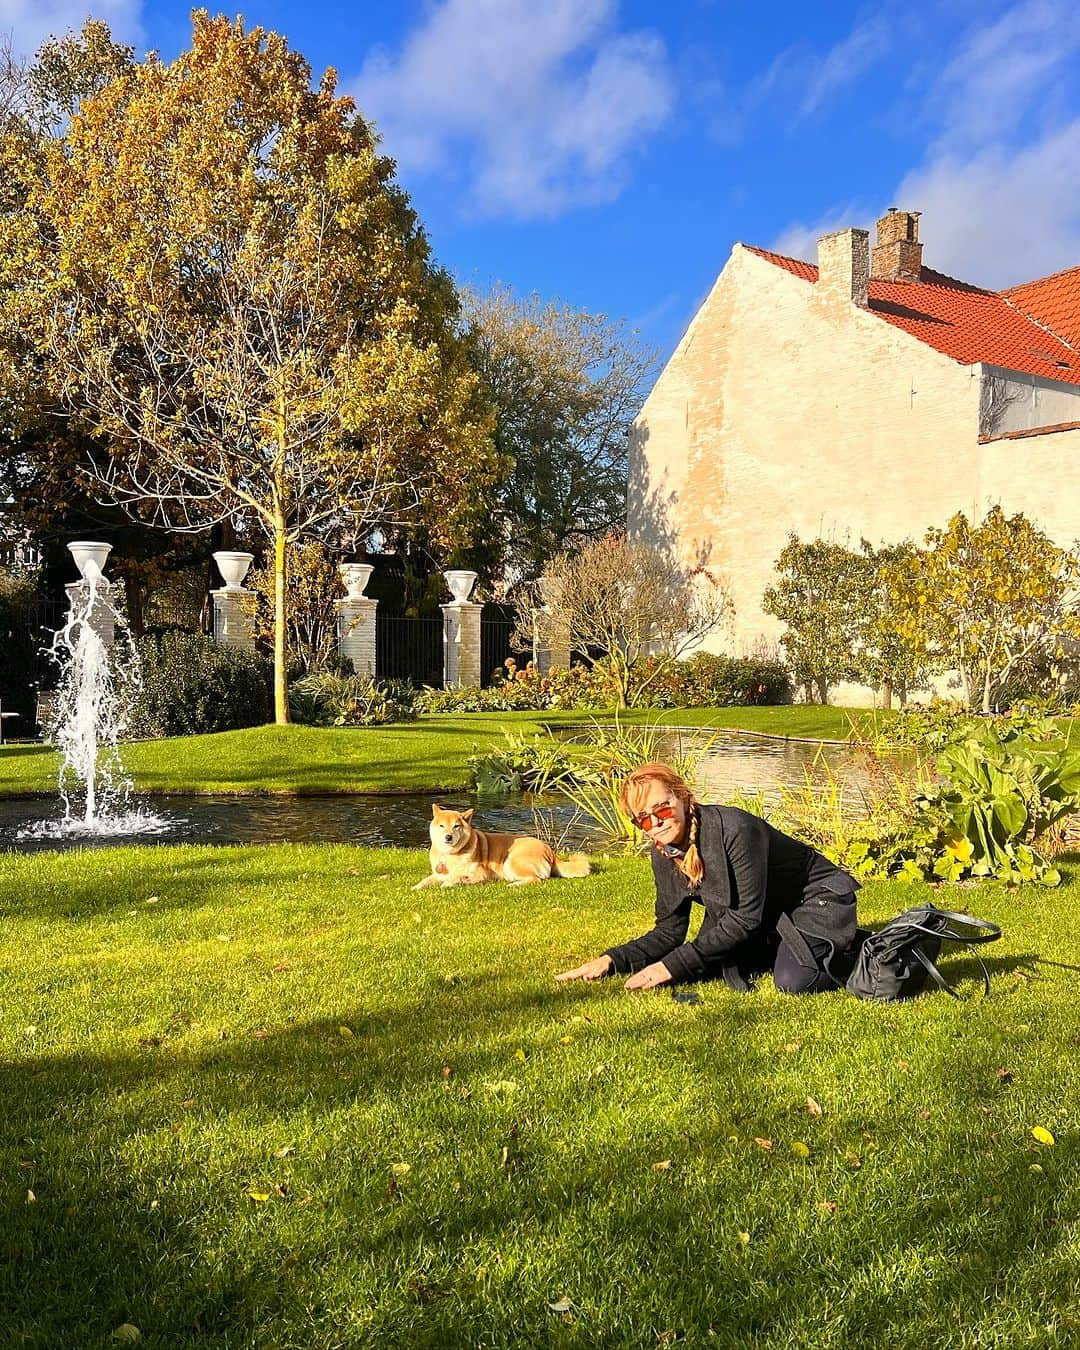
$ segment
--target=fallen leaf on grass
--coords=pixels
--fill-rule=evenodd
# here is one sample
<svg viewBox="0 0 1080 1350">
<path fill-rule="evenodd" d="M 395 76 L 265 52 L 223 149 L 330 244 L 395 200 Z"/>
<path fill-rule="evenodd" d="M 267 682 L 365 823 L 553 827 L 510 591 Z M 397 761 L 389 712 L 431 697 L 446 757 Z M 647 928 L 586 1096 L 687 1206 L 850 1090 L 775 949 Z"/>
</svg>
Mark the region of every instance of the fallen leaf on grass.
<svg viewBox="0 0 1080 1350">
<path fill-rule="evenodd" d="M 140 1330 L 136 1325 L 129 1323 L 124 1323 L 117 1327 L 111 1334 L 111 1339 L 120 1343 L 133 1344 L 141 1339 L 141 1334 Z"/>
<path fill-rule="evenodd" d="M 1012 1081 L 1013 1077 L 1013 1072 L 1010 1070 L 1000 1066 L 996 1071 L 996 1077 L 1002 1082 L 1007 1083 Z"/>
<path fill-rule="evenodd" d="M 783 1048 L 788 1053 L 794 1053 L 801 1049 L 801 1041 L 793 1041 L 785 1044 Z"/>
<path fill-rule="evenodd" d="M 32 1189 L 28 1189 L 26 1195 L 26 1203 L 31 1204 L 36 1202 L 37 1197 Z"/>
<path fill-rule="evenodd" d="M 920 1109 L 918 1113 L 919 1120 L 928 1120 L 930 1117 L 930 1111 L 925 1109 Z"/>
<path fill-rule="evenodd" d="M 862 1166 L 862 1161 L 860 1155 L 854 1150 L 849 1148 L 845 1152 L 845 1161 L 855 1170 L 859 1170 Z"/>
<path fill-rule="evenodd" d="M 524 1063 L 526 1060 L 526 1053 L 523 1048 L 518 1047 L 515 1052 L 515 1059 Z"/>
<path fill-rule="evenodd" d="M 1045 1171 L 1040 1164 L 1036 1163 L 1029 1166 L 1029 1171 L 1034 1173 L 1041 1174 Z"/>
<path fill-rule="evenodd" d="M 354 1038 L 354 1033 L 351 1028 L 345 1025 L 338 1026 L 338 1034 L 343 1038 L 349 1039 Z"/>
<path fill-rule="evenodd" d="M 836 1212 L 838 1204 L 835 1200 L 825 1200 L 820 1203 L 821 1210 L 826 1213 L 831 1214 Z"/>
<path fill-rule="evenodd" d="M 287 1144 L 274 1151 L 273 1157 L 278 1160 L 283 1159 L 294 1151 L 294 1146 L 290 1144 Z"/>
<path fill-rule="evenodd" d="M 261 1203 L 269 1200 L 271 1192 L 252 1189 L 248 1193 L 249 1197 L 256 1202 Z"/>
<path fill-rule="evenodd" d="M 391 1165 L 391 1171 L 395 1176 L 402 1177 L 407 1176 L 411 1171 L 411 1165 L 406 1162 L 396 1162 Z"/>
<path fill-rule="evenodd" d="M 571 1044 L 573 1040 L 573 1036 L 567 1035 L 560 1038 L 560 1044 L 564 1045 Z"/>
<path fill-rule="evenodd" d="M 264 1028 L 260 1028 L 253 1031 L 252 1035 L 254 1039 L 263 1040 L 268 1039 L 271 1033 Z"/>
<path fill-rule="evenodd" d="M 273 1188 L 274 1192 L 279 1198 L 284 1199 L 287 1197 L 287 1186 L 280 1183 L 275 1183 Z"/>
<path fill-rule="evenodd" d="M 738 1231 L 737 1238 L 740 1244 L 745 1246 L 749 1244 L 751 1239 L 751 1234 L 747 1231 Z"/>
<path fill-rule="evenodd" d="M 804 1159 L 809 1158 L 810 1152 L 808 1145 L 801 1141 L 793 1141 L 790 1146 L 791 1152 L 797 1156 Z"/>
<path fill-rule="evenodd" d="M 159 896 L 155 894 L 147 898 L 145 902 L 147 904 L 153 904 L 159 902 L 160 898 Z"/>
<path fill-rule="evenodd" d="M 754 1141 L 757 1146 L 765 1151 L 769 1152 L 773 1151 L 773 1144 L 771 1140 L 760 1137 L 755 1137 Z"/>
<path fill-rule="evenodd" d="M 656 1171 L 666 1171 L 671 1169 L 672 1163 L 671 1159 L 667 1159 L 654 1162 L 651 1166 L 651 1170 Z"/>
<path fill-rule="evenodd" d="M 514 1093 L 520 1090 L 520 1085 L 514 1080 L 497 1080 L 486 1082 L 484 1085 L 487 1090 L 497 1095 L 503 1095 Z"/>
<path fill-rule="evenodd" d="M 194 1097 L 189 1097 L 182 1100 L 179 1104 L 181 1108 L 189 1109 L 195 1106 L 197 1099 Z"/>
<path fill-rule="evenodd" d="M 1050 1130 L 1042 1126 L 1034 1126 L 1031 1131 L 1033 1138 L 1041 1144 L 1047 1146 L 1052 1146 L 1055 1142 L 1055 1138 Z"/>
<path fill-rule="evenodd" d="M 561 1314 L 569 1312 L 573 1306 L 571 1300 L 564 1297 L 554 1301 L 549 1301 L 546 1306 L 553 1312 Z"/>
<path fill-rule="evenodd" d="M 807 1112 L 811 1117 L 819 1117 L 823 1114 L 823 1110 L 820 1104 L 812 1097 L 807 1097 L 805 1104 Z"/>
</svg>

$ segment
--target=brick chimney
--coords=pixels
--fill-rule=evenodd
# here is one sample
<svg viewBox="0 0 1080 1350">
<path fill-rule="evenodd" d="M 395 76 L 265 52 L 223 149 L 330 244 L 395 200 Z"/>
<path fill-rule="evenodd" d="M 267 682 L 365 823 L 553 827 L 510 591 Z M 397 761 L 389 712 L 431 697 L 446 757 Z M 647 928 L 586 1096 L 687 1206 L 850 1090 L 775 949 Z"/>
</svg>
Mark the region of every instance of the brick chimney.
<svg viewBox="0 0 1080 1350">
<path fill-rule="evenodd" d="M 824 236 L 818 239 L 818 288 L 820 293 L 866 308 L 868 302 L 869 256 L 868 231 L 850 227 Z"/>
<path fill-rule="evenodd" d="M 871 276 L 875 279 L 888 281 L 907 280 L 920 280 L 922 265 L 922 245 L 918 239 L 919 212 L 907 212 L 891 207 L 886 215 L 878 220 L 876 226 L 876 244 L 872 251 Z"/>
</svg>

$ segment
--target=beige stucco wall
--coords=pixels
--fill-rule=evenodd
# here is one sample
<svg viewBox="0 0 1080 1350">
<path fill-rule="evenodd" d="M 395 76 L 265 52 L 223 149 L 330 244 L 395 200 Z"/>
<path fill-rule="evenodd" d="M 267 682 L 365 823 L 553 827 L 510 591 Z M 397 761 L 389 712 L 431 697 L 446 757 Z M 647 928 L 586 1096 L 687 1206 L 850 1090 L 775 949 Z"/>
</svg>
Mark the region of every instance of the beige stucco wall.
<svg viewBox="0 0 1080 1350">
<path fill-rule="evenodd" d="M 979 447 L 980 460 L 981 514 L 997 503 L 1008 513 L 1022 512 L 1043 529 L 1061 546 L 1068 546 L 1080 539 L 1080 429 L 1048 434 L 990 441 Z"/>
<path fill-rule="evenodd" d="M 961 366 L 875 316 L 738 246 L 642 409 L 633 438 L 628 515 L 631 531 L 659 543 L 672 536 L 684 561 L 704 561 L 727 576 L 735 606 L 734 630 L 713 645 L 746 651 L 761 637 L 775 641 L 782 627 L 759 607 L 787 534 L 893 541 L 922 533 L 960 508 L 972 514 L 977 508 L 979 367 Z"/>
</svg>

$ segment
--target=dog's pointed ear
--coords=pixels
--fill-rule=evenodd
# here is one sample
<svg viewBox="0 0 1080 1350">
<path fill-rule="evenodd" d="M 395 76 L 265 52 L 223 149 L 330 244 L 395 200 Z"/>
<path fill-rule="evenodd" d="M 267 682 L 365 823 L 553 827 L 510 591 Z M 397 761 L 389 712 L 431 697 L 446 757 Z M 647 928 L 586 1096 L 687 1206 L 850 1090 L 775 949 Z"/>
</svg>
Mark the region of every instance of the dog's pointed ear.
<svg viewBox="0 0 1080 1350">
<path fill-rule="evenodd" d="M 437 818 L 441 814 L 442 810 L 441 806 L 436 803 L 432 803 L 432 814 L 433 818 Z"/>
<path fill-rule="evenodd" d="M 474 815 L 474 809 L 469 809 L 469 810 L 461 813 L 461 817 L 464 822 L 469 823 L 471 822 Z"/>
</svg>

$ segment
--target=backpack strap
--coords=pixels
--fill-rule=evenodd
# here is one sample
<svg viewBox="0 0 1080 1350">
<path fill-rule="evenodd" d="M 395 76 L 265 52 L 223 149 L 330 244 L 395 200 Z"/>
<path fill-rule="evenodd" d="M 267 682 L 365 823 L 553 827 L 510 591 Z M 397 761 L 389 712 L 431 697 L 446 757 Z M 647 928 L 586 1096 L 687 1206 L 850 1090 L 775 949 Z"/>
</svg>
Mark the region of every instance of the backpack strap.
<svg viewBox="0 0 1080 1350">
<path fill-rule="evenodd" d="M 911 926 L 942 940 L 971 944 L 991 942 L 1000 938 L 1002 931 L 999 925 L 964 913 L 934 908 L 926 916 L 945 921 L 945 926 L 940 930 L 930 928 L 912 920 Z M 959 923 L 979 931 L 960 935 L 949 928 L 949 923 Z"/>
<path fill-rule="evenodd" d="M 954 988 L 948 983 L 935 964 L 917 945 L 912 948 L 913 953 L 939 988 L 959 1000 L 960 996 Z M 971 951 L 982 971 L 984 982 L 984 996 L 989 996 L 991 988 L 989 972 L 983 960 L 977 951 L 971 945 Z"/>
</svg>

